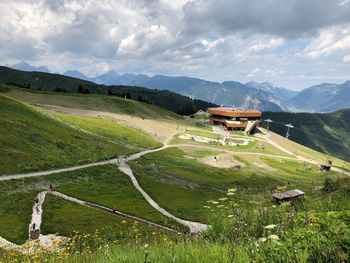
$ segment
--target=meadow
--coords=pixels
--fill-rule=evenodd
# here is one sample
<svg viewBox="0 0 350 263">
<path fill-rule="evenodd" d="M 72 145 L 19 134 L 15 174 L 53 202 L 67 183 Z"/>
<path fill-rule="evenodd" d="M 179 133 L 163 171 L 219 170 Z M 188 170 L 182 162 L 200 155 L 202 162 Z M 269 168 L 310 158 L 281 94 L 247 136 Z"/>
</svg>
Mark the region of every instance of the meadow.
<svg viewBox="0 0 350 263">
<path fill-rule="evenodd" d="M 56 168 L 60 168 L 71 165 L 99 161 L 104 159 L 116 157 L 118 155 L 137 151 L 141 149 L 157 147 L 161 145 L 144 132 L 129 127 L 105 120 L 82 119 L 78 117 L 66 116 L 62 114 L 58 115 L 65 121 L 75 124 L 80 128 L 88 129 L 92 132 L 90 134 L 71 127 L 61 122 L 56 120 L 33 107 L 26 105 L 2 95 L 0 95 L 0 146 L 0 174 L 6 174 L 24 172 Z M 103 125 L 100 131 L 106 138 L 91 134 L 96 131 L 98 125 Z M 111 143 L 109 139 L 116 140 L 118 143 Z M 127 135 L 128 140 L 122 140 Z"/>
</svg>

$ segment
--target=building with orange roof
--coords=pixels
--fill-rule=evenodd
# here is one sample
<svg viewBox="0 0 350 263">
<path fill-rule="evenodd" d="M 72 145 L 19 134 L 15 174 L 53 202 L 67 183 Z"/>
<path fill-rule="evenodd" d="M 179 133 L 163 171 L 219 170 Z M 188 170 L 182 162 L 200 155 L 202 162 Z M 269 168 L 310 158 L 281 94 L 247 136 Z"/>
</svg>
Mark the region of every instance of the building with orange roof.
<svg viewBox="0 0 350 263">
<path fill-rule="evenodd" d="M 254 129 L 260 122 L 260 117 L 261 119 L 262 114 L 261 112 L 253 109 L 239 109 L 231 108 L 218 107 L 214 108 L 210 108 L 207 110 L 210 115 L 208 119 L 212 124 L 217 125 L 221 125 L 225 126 L 229 130 L 241 130 L 247 133 L 251 133 Z"/>
</svg>

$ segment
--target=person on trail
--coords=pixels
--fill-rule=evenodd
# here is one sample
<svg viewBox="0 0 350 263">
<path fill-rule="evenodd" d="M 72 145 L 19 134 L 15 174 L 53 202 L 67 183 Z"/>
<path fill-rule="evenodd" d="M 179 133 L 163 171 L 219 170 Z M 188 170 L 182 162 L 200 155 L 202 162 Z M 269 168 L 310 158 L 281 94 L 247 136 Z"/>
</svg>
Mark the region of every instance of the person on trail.
<svg viewBox="0 0 350 263">
<path fill-rule="evenodd" d="M 53 187 L 54 186 L 50 183 L 49 187 L 49 191 L 52 191 Z"/>
<path fill-rule="evenodd" d="M 39 199 L 37 198 L 35 198 L 35 202 L 38 203 L 39 203 Z"/>
<path fill-rule="evenodd" d="M 112 211 L 115 215 L 116 211 L 114 208 Z"/>
<path fill-rule="evenodd" d="M 36 224 L 34 222 L 32 226 L 33 228 L 33 230 L 35 230 Z"/>
<path fill-rule="evenodd" d="M 40 211 L 39 207 L 36 207 L 36 211 L 38 215 L 40 212 Z"/>
</svg>

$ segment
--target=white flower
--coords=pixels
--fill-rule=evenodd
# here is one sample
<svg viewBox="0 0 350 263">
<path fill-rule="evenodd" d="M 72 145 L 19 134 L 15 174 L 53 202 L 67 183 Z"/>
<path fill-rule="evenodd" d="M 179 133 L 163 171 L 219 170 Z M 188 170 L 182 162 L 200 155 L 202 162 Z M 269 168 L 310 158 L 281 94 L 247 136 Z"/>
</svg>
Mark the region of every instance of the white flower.
<svg viewBox="0 0 350 263">
<path fill-rule="evenodd" d="M 268 230 L 271 230 L 275 228 L 277 226 L 275 224 L 271 224 L 264 227 L 264 228 Z"/>
<path fill-rule="evenodd" d="M 271 234 L 273 235 L 269 235 L 268 237 L 270 240 L 277 241 L 279 240 L 279 237 L 277 235 Z"/>
<path fill-rule="evenodd" d="M 219 204 L 219 202 L 215 201 L 213 201 L 212 204 Z"/>
<path fill-rule="evenodd" d="M 262 243 L 266 241 L 268 239 L 264 237 L 261 238 L 260 239 L 259 237 L 258 242 L 262 242 Z"/>
<path fill-rule="evenodd" d="M 227 198 L 223 197 L 225 198 L 219 198 L 220 201 L 225 201 L 229 198 Z"/>
<path fill-rule="evenodd" d="M 236 194 L 233 192 L 229 192 L 228 191 L 227 196 L 234 196 Z"/>
<path fill-rule="evenodd" d="M 235 215 L 230 214 L 232 215 L 228 215 L 228 218 L 231 218 Z"/>
<path fill-rule="evenodd" d="M 211 207 L 209 206 L 202 206 L 205 208 L 209 209 Z"/>
<path fill-rule="evenodd" d="M 218 205 L 217 208 L 221 208 L 225 206 L 222 205 Z"/>
</svg>

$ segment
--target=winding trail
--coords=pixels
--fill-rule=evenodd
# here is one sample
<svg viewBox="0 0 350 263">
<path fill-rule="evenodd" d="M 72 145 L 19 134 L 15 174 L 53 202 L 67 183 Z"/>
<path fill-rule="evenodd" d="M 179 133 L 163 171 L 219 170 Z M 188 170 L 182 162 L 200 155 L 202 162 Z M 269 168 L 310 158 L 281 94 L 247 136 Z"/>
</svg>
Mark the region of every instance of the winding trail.
<svg viewBox="0 0 350 263">
<path fill-rule="evenodd" d="M 191 233 L 198 233 L 203 231 L 207 229 L 208 226 L 204 224 L 196 222 L 189 221 L 178 218 L 159 206 L 140 186 L 137 181 L 130 167 L 126 162 L 125 160 L 121 160 L 119 165 L 118 166 L 119 170 L 130 177 L 134 186 L 143 196 L 150 205 L 158 211 L 164 215 L 168 217 L 189 228 Z"/>
<path fill-rule="evenodd" d="M 31 231 L 36 230 L 40 230 L 40 228 L 42 221 L 42 217 L 43 211 L 42 206 L 45 200 L 45 199 L 47 192 L 45 191 L 39 193 L 34 203 L 32 210 L 32 216 L 31 221 L 29 225 L 29 238 L 30 236 Z"/>
<path fill-rule="evenodd" d="M 147 150 L 122 158 L 115 158 L 108 161 L 103 161 L 64 168 L 45 171 L 34 172 L 22 174 L 16 174 L 0 176 L 0 181 L 2 181 L 32 177 L 42 176 L 92 167 L 109 164 L 113 164 L 117 165 L 119 170 L 128 176 L 129 176 L 134 186 L 142 195 L 150 205 L 162 214 L 189 228 L 191 233 L 198 233 L 205 230 L 209 227 L 203 223 L 189 221 L 178 218 L 161 207 L 142 189 L 127 162 L 137 159 L 144 155 L 151 153 L 160 151 L 168 148 L 185 147 L 189 147 L 216 150 L 233 154 L 265 156 L 275 158 L 296 160 L 300 160 L 311 163 L 316 164 L 316 162 L 291 152 L 270 139 L 268 133 L 266 137 L 259 139 L 267 142 L 291 156 L 283 156 L 261 153 L 248 152 L 218 149 L 214 147 L 204 145 L 188 144 L 185 143 L 169 145 L 169 143 L 178 130 L 166 138 L 163 146 L 157 149 Z M 40 228 L 42 209 L 42 204 L 45 198 L 46 192 L 42 192 L 38 194 L 39 203 L 33 206 L 33 214 L 30 226 L 31 228 L 35 222 L 36 227 Z M 62 198 L 82 205 L 109 212 L 113 212 L 112 209 L 77 199 L 58 192 L 50 192 L 53 194 Z M 118 211 L 114 212 L 120 216 L 121 216 L 162 228 L 169 231 L 176 232 L 175 230 L 156 224 L 140 218 L 128 215 Z M 350 176 L 350 173 L 339 168 L 334 167 L 334 170 L 346 174 Z M 0 239 L 0 244 L 8 244 L 2 239 Z"/>
</svg>

